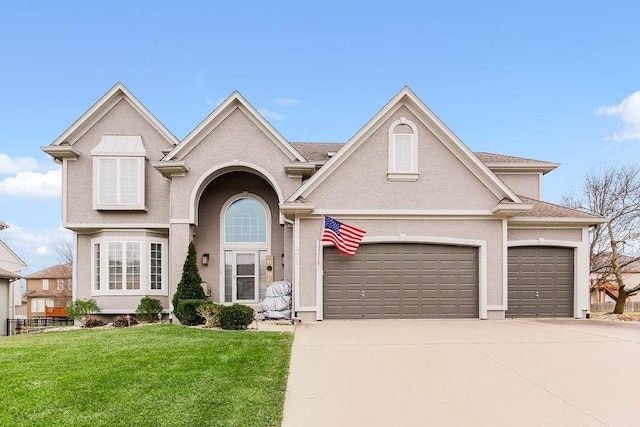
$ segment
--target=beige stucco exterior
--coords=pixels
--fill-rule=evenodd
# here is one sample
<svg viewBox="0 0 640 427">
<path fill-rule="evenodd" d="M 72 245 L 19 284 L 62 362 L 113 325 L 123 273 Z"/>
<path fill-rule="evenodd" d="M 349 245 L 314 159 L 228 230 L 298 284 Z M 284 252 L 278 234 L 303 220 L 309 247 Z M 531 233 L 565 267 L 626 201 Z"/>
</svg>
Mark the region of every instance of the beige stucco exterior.
<svg viewBox="0 0 640 427">
<path fill-rule="evenodd" d="M 542 189 L 541 187 L 542 173 L 496 173 L 496 176 L 499 178 L 519 195 L 529 197 L 535 199 L 542 199 Z"/>
<path fill-rule="evenodd" d="M 171 144 L 162 137 L 124 98 L 116 104 L 111 110 L 94 125 L 74 144 L 74 148 L 82 153 L 79 157 L 65 168 L 66 176 L 65 196 L 66 218 L 63 225 L 73 229 L 80 229 L 94 224 L 104 228 L 121 224 L 135 224 L 143 227 L 149 224 L 168 226 L 169 218 L 169 205 L 165 203 L 170 184 L 151 166 L 151 162 L 159 160 L 164 156 L 161 150 L 171 148 Z M 148 158 L 145 162 L 145 211 L 102 211 L 93 209 L 94 174 L 92 150 L 99 144 L 103 135 L 114 134 L 141 135 Z"/>
<path fill-rule="evenodd" d="M 169 313 L 173 308 L 170 302 L 180 278 L 189 242 L 193 241 L 197 250 L 199 270 L 211 301 L 224 301 L 225 251 L 233 247 L 222 240 L 225 209 L 237 198 L 253 198 L 264 207 L 267 217 L 267 242 L 234 246 L 236 251 L 265 251 L 273 257 L 273 279 L 293 282 L 293 314 L 304 319 L 323 320 L 323 251 L 321 241 L 324 214 L 361 228 L 367 232 L 362 244 L 394 242 L 460 245 L 478 248 L 480 318 L 503 318 L 507 305 L 507 254 L 509 245 L 550 244 L 575 248 L 580 281 L 588 271 L 588 257 L 585 251 L 588 219 L 559 220 L 555 218 L 536 217 L 533 226 L 521 218 L 537 208 L 520 200 L 518 195 L 538 200 L 541 192 L 541 176 L 549 170 L 526 161 L 521 173 L 512 161 L 508 173 L 494 174 L 406 87 L 327 161 L 302 157 L 239 93 L 234 93 L 182 141 L 178 141 L 119 83 L 45 151 L 63 162 L 65 225 L 76 232 L 77 254 L 74 270 L 74 298 L 95 298 L 106 314 L 132 313 L 149 288 L 125 292 L 96 291 L 93 287 L 95 256 L 92 245 L 113 240 L 158 241 L 163 243 L 163 289 L 154 293 Z M 140 135 L 147 152 L 144 211 L 102 211 L 92 208 L 95 172 L 91 152 L 105 135 Z M 407 176 L 390 171 L 390 139 L 395 132 L 413 133 L 417 169 Z M 588 308 L 588 298 L 576 283 L 575 317 L 580 317 Z M 209 254 L 209 263 L 203 263 L 203 254 Z M 399 122 L 399 129 L 388 131 Z"/>
<path fill-rule="evenodd" d="M 328 208 L 357 209 L 389 209 L 393 206 L 408 210 L 458 210 L 463 211 L 493 208 L 498 201 L 480 181 L 423 125 L 415 115 L 405 108 L 401 108 L 376 129 L 345 162 L 333 171 L 309 199 L 318 209 Z M 417 182 L 403 182 L 391 181 L 387 178 L 388 164 L 388 129 L 391 123 L 401 117 L 405 117 L 415 123 L 418 128 L 420 141 L 418 155 L 420 178 Z"/>
</svg>

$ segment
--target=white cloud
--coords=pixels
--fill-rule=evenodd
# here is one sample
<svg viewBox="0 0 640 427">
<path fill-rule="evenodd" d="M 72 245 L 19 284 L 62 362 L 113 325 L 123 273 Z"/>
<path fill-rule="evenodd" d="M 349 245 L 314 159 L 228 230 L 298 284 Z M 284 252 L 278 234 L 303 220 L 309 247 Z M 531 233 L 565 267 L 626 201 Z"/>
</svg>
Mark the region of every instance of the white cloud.
<svg viewBox="0 0 640 427">
<path fill-rule="evenodd" d="M 618 141 L 625 140 L 640 140 L 640 91 L 636 91 L 625 99 L 618 105 L 600 107 L 595 112 L 596 115 L 614 116 L 619 118 L 622 123 L 622 130 L 606 138 Z"/>
<path fill-rule="evenodd" d="M 62 178 L 60 169 L 43 172 L 19 172 L 14 176 L 8 177 L 0 182 L 0 195 L 8 196 L 32 198 L 51 198 L 60 197 Z"/>
<path fill-rule="evenodd" d="M 31 157 L 12 157 L 4 153 L 0 153 L 0 174 L 7 175 L 14 174 L 27 171 L 33 171 L 38 169 L 38 164 L 37 160 Z"/>
<path fill-rule="evenodd" d="M 28 265 L 27 271 L 33 272 L 59 263 L 56 250 L 56 244 L 63 240 L 68 240 L 72 239 L 72 232 L 61 227 L 51 229 L 32 229 L 16 225 L 10 223 L 8 228 L 0 232 L 0 236 L 17 255 L 25 261 Z"/>
<path fill-rule="evenodd" d="M 282 97 L 281 97 L 274 100 L 274 103 L 277 105 L 290 107 L 294 107 L 301 104 L 302 102 L 303 101 L 294 98 Z"/>
<path fill-rule="evenodd" d="M 258 110 L 261 115 L 268 119 L 279 121 L 284 120 L 285 116 L 279 113 L 271 111 L 267 109 L 263 108 Z"/>
<path fill-rule="evenodd" d="M 44 245 L 53 244 L 64 238 L 68 238 L 72 235 L 70 231 L 62 227 L 58 227 L 54 229 L 38 230 L 34 230 L 14 224 L 7 224 L 10 226 L 2 232 L 9 236 L 12 245 L 23 247 L 39 247 Z"/>
</svg>

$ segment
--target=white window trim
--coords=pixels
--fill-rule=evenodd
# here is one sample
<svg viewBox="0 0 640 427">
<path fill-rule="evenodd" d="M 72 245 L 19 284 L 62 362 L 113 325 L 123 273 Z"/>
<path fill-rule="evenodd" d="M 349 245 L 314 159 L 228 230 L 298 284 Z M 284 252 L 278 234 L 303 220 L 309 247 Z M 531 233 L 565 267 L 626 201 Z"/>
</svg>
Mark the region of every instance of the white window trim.
<svg viewBox="0 0 640 427">
<path fill-rule="evenodd" d="M 418 148 L 419 140 L 418 129 L 414 123 L 405 117 L 401 117 L 392 123 L 388 130 L 388 171 L 387 176 L 390 181 L 416 181 L 419 179 L 418 160 Z M 395 164 L 396 152 L 395 135 L 394 130 L 399 125 L 407 125 L 412 129 L 411 140 L 411 166 L 409 171 L 398 171 Z M 408 134 L 398 134 L 401 135 L 410 135 Z"/>
<path fill-rule="evenodd" d="M 168 239 L 163 239 L 147 237 L 113 236 L 115 237 L 102 237 L 91 240 L 91 295 L 96 296 L 119 295 L 160 296 L 168 296 Z M 140 289 L 126 289 L 126 283 L 123 283 L 123 289 L 113 290 L 109 290 L 108 252 L 107 248 L 109 243 L 113 243 L 126 244 L 131 242 L 140 243 L 141 252 L 140 257 Z M 162 244 L 162 257 L 161 266 L 162 288 L 158 290 L 151 289 L 150 268 L 151 243 Z M 95 276 L 95 244 L 100 244 L 100 289 L 96 289 Z M 122 269 L 126 269 L 125 265 Z"/>
<path fill-rule="evenodd" d="M 49 279 L 42 279 L 42 290 L 49 290 Z"/>
<path fill-rule="evenodd" d="M 145 158 L 140 156 L 125 156 L 121 155 L 117 156 L 97 155 L 93 155 L 93 210 L 146 210 L 145 203 Z M 118 167 L 117 165 L 118 174 L 117 178 L 118 182 L 117 189 L 118 198 L 120 198 L 120 161 L 124 159 L 135 159 L 138 163 L 138 200 L 134 203 L 100 203 L 100 161 L 106 159 L 114 159 L 118 161 Z"/>
<path fill-rule="evenodd" d="M 241 300 L 237 301 L 232 298 L 232 302 L 225 302 L 225 251 L 231 251 L 238 252 L 245 251 L 249 252 L 254 251 L 266 251 L 266 255 L 271 255 L 271 227 L 272 215 L 271 210 L 265 200 L 256 194 L 244 192 L 235 195 L 229 198 L 222 207 L 220 214 L 220 252 L 219 256 L 220 264 L 220 297 L 219 301 L 223 304 L 232 304 L 237 302 L 244 303 L 255 303 L 259 302 L 259 298 L 254 300 Z M 225 219 L 227 210 L 230 205 L 236 201 L 245 198 L 250 198 L 259 202 L 265 210 L 266 216 L 266 242 L 225 242 Z"/>
</svg>

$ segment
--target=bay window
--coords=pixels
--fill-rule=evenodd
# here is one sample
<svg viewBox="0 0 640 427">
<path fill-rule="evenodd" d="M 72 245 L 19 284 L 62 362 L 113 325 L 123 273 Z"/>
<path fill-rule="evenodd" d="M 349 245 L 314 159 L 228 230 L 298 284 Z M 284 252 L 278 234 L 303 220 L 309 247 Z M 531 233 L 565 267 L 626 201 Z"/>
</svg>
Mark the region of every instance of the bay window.
<svg viewBox="0 0 640 427">
<path fill-rule="evenodd" d="M 92 295 L 127 294 L 147 294 L 168 295 L 168 287 L 166 282 L 167 240 L 144 237 L 138 237 L 130 239 L 114 240 L 101 238 L 92 240 Z"/>
</svg>

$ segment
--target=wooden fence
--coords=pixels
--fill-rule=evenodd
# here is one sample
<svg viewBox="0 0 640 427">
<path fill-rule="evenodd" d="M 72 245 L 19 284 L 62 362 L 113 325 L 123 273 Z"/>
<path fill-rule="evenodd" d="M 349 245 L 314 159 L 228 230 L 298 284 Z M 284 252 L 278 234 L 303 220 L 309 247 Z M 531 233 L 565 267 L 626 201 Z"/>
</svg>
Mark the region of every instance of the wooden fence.
<svg viewBox="0 0 640 427">
<path fill-rule="evenodd" d="M 611 302 L 607 303 L 591 303 L 591 312 L 612 312 L 615 307 L 615 302 Z M 640 302 L 635 302 L 627 301 L 625 304 L 625 312 L 640 312 Z"/>
</svg>

